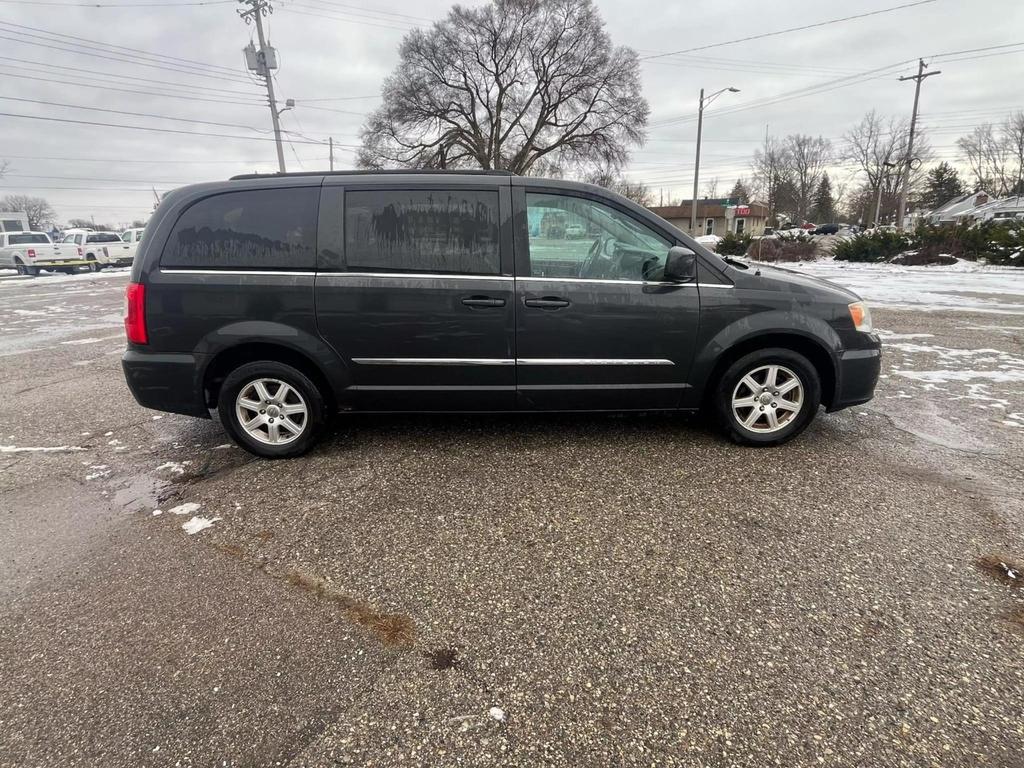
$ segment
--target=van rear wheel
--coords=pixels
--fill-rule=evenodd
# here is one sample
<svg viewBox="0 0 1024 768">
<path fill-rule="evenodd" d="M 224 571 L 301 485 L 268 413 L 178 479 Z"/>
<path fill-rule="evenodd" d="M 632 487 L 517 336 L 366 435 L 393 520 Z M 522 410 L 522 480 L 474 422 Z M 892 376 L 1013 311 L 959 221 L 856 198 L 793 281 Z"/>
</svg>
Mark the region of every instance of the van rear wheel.
<svg viewBox="0 0 1024 768">
<path fill-rule="evenodd" d="M 782 444 L 802 432 L 814 418 L 821 401 L 821 384 L 816 369 L 803 355 L 784 348 L 768 348 L 750 353 L 733 363 L 720 378 L 714 392 L 714 405 L 718 421 L 724 432 L 737 443 L 754 446 L 768 446 Z"/>
<path fill-rule="evenodd" d="M 325 404 L 323 396 L 315 384 L 298 369 L 275 361 L 257 361 L 240 366 L 230 373 L 222 384 L 218 398 L 218 411 L 222 424 L 236 442 L 251 453 L 266 458 L 285 458 L 298 456 L 308 451 L 318 440 L 325 425 Z"/>
</svg>

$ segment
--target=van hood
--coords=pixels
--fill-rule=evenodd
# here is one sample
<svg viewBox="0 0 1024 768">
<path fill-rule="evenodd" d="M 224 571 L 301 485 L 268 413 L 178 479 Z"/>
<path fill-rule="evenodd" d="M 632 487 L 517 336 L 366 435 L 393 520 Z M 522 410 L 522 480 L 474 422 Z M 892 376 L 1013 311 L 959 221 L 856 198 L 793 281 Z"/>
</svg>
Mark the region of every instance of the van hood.
<svg viewBox="0 0 1024 768">
<path fill-rule="evenodd" d="M 749 269 L 742 272 L 743 276 L 751 280 L 751 288 L 755 281 L 761 281 L 761 287 L 778 290 L 793 290 L 801 292 L 838 296 L 847 301 L 860 301 L 861 297 L 849 289 L 830 281 L 793 270 L 761 263 L 750 263 Z"/>
</svg>

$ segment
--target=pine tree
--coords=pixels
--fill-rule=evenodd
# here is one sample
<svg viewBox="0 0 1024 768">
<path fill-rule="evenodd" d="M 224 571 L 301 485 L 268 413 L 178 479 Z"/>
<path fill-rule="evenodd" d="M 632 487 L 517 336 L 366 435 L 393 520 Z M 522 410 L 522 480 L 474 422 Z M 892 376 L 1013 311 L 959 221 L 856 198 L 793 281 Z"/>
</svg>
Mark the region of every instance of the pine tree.
<svg viewBox="0 0 1024 768">
<path fill-rule="evenodd" d="M 742 178 L 738 178 L 728 197 L 733 200 L 736 204 L 744 204 L 750 202 L 750 198 L 749 193 Z"/>
<path fill-rule="evenodd" d="M 812 213 L 815 221 L 820 224 L 830 223 L 834 222 L 836 217 L 835 202 L 832 193 L 831 181 L 826 171 L 822 176 L 815 193 L 813 202 Z"/>
<path fill-rule="evenodd" d="M 959 176 L 959 172 L 945 161 L 928 171 L 925 183 L 925 188 L 921 198 L 922 207 L 932 210 L 941 206 L 954 198 L 964 195 L 967 191 Z"/>
</svg>

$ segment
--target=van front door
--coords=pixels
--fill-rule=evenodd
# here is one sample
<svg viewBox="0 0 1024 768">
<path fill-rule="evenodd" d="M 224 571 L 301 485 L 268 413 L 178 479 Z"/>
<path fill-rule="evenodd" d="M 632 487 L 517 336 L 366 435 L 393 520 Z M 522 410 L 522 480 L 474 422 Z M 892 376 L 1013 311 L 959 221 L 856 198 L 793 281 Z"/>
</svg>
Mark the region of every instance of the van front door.
<svg viewBox="0 0 1024 768">
<path fill-rule="evenodd" d="M 526 211 L 515 220 L 528 231 L 517 232 L 516 329 L 517 384 L 520 408 L 541 410 L 668 409 L 677 407 L 687 383 L 698 328 L 699 300 L 696 284 L 667 283 L 661 279 L 671 241 L 610 202 L 535 187 L 517 188 L 513 200 Z"/>
<path fill-rule="evenodd" d="M 484 177 L 471 184 L 360 184 L 343 178 L 327 179 L 321 194 L 318 267 L 315 291 L 319 333 L 347 363 L 351 378 L 347 404 L 362 410 L 413 411 L 448 410 L 513 410 L 515 406 L 514 314 L 509 179 Z"/>
</svg>

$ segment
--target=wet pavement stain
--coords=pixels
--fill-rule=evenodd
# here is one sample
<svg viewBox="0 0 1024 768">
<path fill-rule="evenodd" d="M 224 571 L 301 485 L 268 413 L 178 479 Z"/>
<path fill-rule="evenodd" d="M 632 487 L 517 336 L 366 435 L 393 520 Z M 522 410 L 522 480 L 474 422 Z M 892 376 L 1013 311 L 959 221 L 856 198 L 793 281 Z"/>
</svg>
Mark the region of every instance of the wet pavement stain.
<svg viewBox="0 0 1024 768">
<path fill-rule="evenodd" d="M 1019 589 L 1024 589 L 1024 562 L 1016 558 L 1000 555 L 985 555 L 977 559 L 976 564 L 978 568 L 999 583 Z"/>
<path fill-rule="evenodd" d="M 458 650 L 455 646 L 448 646 L 425 652 L 422 655 L 427 659 L 431 669 L 439 671 L 445 671 L 456 669 L 460 666 L 461 661 Z"/>
<path fill-rule="evenodd" d="M 324 580 L 297 569 L 291 569 L 285 575 L 286 581 L 338 606 L 345 616 L 354 623 L 372 631 L 384 645 L 402 647 L 411 647 L 415 640 L 415 625 L 412 619 L 406 615 L 381 613 L 368 604 L 334 589 Z"/>
</svg>

